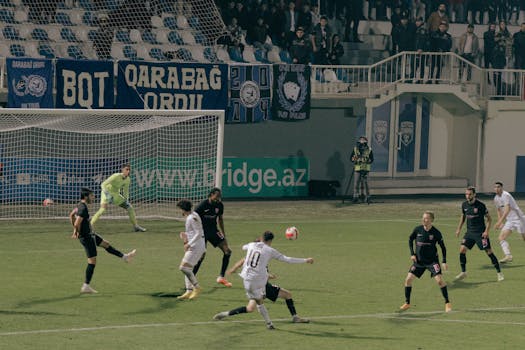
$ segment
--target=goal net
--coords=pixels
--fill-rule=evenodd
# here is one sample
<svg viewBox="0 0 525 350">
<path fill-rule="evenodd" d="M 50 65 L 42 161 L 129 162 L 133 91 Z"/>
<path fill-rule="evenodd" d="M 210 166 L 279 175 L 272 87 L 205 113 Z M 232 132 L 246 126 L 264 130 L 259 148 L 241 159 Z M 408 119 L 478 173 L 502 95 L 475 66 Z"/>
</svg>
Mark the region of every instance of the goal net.
<svg viewBox="0 0 525 350">
<path fill-rule="evenodd" d="M 221 186 L 224 119 L 224 111 L 138 110 L 90 110 L 0 109 L 0 218 L 46 218 L 67 216 L 79 200 L 81 187 L 88 187 L 95 191 L 96 199 L 91 211 L 99 209 L 100 185 L 108 176 L 121 171 L 122 164 L 130 163 L 131 167 L 130 203 L 134 206 L 139 217 L 181 217 L 175 205 L 179 199 L 187 198 L 195 203 L 205 198 L 212 187 Z M 106 216 L 127 217 L 127 212 L 121 208 L 110 205 Z"/>
</svg>

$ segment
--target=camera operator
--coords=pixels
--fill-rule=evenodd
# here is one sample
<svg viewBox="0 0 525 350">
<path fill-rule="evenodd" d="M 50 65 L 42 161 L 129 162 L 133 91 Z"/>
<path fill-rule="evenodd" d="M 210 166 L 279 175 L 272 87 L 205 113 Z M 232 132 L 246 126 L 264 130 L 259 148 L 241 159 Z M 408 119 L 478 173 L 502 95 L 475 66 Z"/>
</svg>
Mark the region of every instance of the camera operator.
<svg viewBox="0 0 525 350">
<path fill-rule="evenodd" d="M 372 149 L 368 145 L 368 141 L 365 136 L 361 136 L 353 149 L 351 156 L 351 160 L 354 165 L 354 181 L 353 202 L 357 203 L 361 194 L 366 202 L 370 204 L 370 196 L 367 176 L 371 168 L 371 165 L 374 159 Z M 364 193 L 360 193 L 363 189 Z"/>
</svg>

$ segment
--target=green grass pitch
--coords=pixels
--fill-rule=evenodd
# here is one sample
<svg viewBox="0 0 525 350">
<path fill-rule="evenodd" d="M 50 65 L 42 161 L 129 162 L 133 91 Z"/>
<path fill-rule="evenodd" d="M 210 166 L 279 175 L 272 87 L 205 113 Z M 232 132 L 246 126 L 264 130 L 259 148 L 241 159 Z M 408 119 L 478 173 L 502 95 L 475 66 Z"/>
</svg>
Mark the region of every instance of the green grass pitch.
<svg viewBox="0 0 525 350">
<path fill-rule="evenodd" d="M 222 321 L 211 320 L 215 313 L 245 305 L 246 299 L 239 276 L 229 276 L 234 287 L 226 288 L 215 284 L 222 256 L 220 250 L 209 247 L 207 257 L 198 275 L 204 291 L 196 301 L 179 301 L 174 297 L 182 292 L 183 276 L 178 267 L 183 251 L 178 234 L 183 228 L 182 222 L 161 220 L 142 221 L 148 233 L 133 233 L 128 222 L 101 218 L 98 231 L 117 248 L 124 251 L 137 248 L 136 259 L 129 265 L 100 249 L 92 286 L 100 292 L 96 295 L 79 295 L 87 259 L 78 241 L 70 238 L 72 230 L 67 221 L 0 221 L 1 286 L 0 291 L 0 349 L 200 349 L 520 349 L 525 342 L 525 244 L 515 232 L 509 238 L 515 261 L 502 267 L 505 281 L 496 283 L 496 273 L 487 256 L 475 248 L 467 254 L 469 278 L 462 282 L 452 282 L 459 269 L 458 253 L 460 239 L 454 236 L 463 197 L 459 195 L 457 200 L 390 200 L 370 205 L 351 205 L 333 201 L 225 202 L 225 223 L 227 236 L 233 252 L 231 264 L 244 256 L 240 247 L 268 229 L 277 234 L 273 246 L 290 257 L 314 257 L 315 264 L 289 264 L 273 261 L 269 269 L 279 277 L 273 282 L 291 291 L 299 314 L 312 320 L 310 324 L 293 324 L 283 299 L 266 303 L 277 330 L 268 332 L 259 313 L 238 315 Z M 396 312 L 404 300 L 403 282 L 409 266 L 408 236 L 427 208 L 436 214 L 435 226 L 444 234 L 448 252 L 449 272 L 444 273 L 454 311 L 445 315 L 443 299 L 437 285 L 428 273 L 414 283 L 411 309 L 404 313 Z M 298 241 L 287 241 L 284 237 L 285 227 L 295 225 L 300 231 Z M 496 231 L 491 231 L 492 244 L 498 258 L 502 257 Z M 487 198 L 486 203 L 495 218 L 495 212 L 491 200 Z"/>
</svg>

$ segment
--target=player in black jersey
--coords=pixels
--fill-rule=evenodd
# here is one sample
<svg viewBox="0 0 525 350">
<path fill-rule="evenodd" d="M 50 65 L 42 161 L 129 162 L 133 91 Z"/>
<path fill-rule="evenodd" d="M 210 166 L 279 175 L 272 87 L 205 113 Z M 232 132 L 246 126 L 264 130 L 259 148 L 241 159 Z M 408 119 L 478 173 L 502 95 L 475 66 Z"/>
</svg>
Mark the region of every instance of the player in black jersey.
<svg viewBox="0 0 525 350">
<path fill-rule="evenodd" d="M 425 211 L 422 218 L 422 225 L 415 227 L 409 238 L 409 247 L 413 264 L 410 268 L 407 276 L 405 280 L 405 302 L 400 308 L 401 312 L 410 308 L 410 300 L 412 288 L 412 284 L 415 278 L 420 278 L 426 270 L 429 270 L 441 289 L 442 294 L 445 300 L 445 312 L 451 312 L 452 306 L 448 297 L 448 292 L 446 283 L 442 277 L 442 270 L 447 271 L 446 256 L 446 249 L 441 232 L 433 226 L 434 216 L 433 212 Z M 436 244 L 439 244 L 442 254 L 442 269 L 441 268 Z M 416 248 L 414 251 L 414 242 L 416 242 Z"/>
<path fill-rule="evenodd" d="M 499 263 L 491 248 L 489 236 L 489 232 L 491 225 L 491 218 L 485 204 L 480 201 L 476 198 L 476 191 L 474 187 L 470 186 L 465 191 L 466 201 L 462 203 L 462 211 L 456 233 L 456 237 L 458 237 L 465 221 L 467 222 L 467 231 L 462 240 L 460 250 L 460 263 L 462 272 L 456 276 L 455 280 L 461 280 L 467 278 L 466 265 L 466 255 L 467 249 L 471 249 L 476 244 L 480 250 L 484 250 L 490 259 L 497 272 L 497 281 L 503 281 L 504 277 L 501 272 Z"/>
<path fill-rule="evenodd" d="M 77 207 L 69 215 L 70 221 L 74 228 L 72 238 L 78 238 L 86 252 L 88 263 L 85 274 L 85 281 L 81 288 L 81 293 L 86 294 L 98 293 L 89 285 L 95 269 L 97 253 L 97 246 L 101 246 L 109 253 L 121 258 L 127 263 L 137 254 L 135 249 L 128 253 L 124 254 L 112 247 L 109 242 L 103 239 L 102 237 L 92 230 L 88 208 L 88 204 L 92 203 L 95 197 L 93 191 L 87 188 L 81 188 L 81 200 Z"/>
<path fill-rule="evenodd" d="M 203 226 L 206 242 L 210 242 L 215 247 L 219 247 L 223 253 L 222 263 L 220 273 L 217 279 L 217 283 L 221 284 L 227 287 L 231 287 L 233 285 L 224 277 L 228 266 L 232 252 L 228 245 L 225 235 L 223 217 L 224 207 L 221 198 L 221 190 L 218 188 L 213 188 L 209 193 L 208 198 L 200 203 L 195 210 L 201 218 Z M 199 262 L 195 266 L 193 272 L 197 273 L 205 257 L 205 253 Z"/>
</svg>

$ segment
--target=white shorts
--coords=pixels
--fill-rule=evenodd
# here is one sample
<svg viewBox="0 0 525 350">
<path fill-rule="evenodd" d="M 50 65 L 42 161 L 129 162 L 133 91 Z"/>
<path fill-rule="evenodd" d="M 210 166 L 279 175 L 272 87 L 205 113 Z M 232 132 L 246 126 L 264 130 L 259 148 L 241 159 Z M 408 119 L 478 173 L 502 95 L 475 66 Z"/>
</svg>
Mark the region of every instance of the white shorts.
<svg viewBox="0 0 525 350">
<path fill-rule="evenodd" d="M 259 300 L 264 298 L 265 296 L 265 291 L 266 281 L 250 281 L 244 280 L 244 286 L 248 299 L 257 299 Z"/>
<path fill-rule="evenodd" d="M 206 251 L 206 248 L 193 247 L 188 250 L 185 253 L 182 259 L 182 263 L 185 263 L 194 266 L 196 265 Z"/>
<path fill-rule="evenodd" d="M 515 230 L 516 231 L 521 234 L 525 234 L 525 220 L 523 219 L 518 219 L 516 220 L 507 220 L 505 224 L 502 229 L 502 231 L 508 230 L 511 231 Z"/>
</svg>

